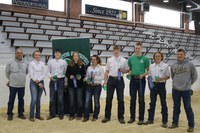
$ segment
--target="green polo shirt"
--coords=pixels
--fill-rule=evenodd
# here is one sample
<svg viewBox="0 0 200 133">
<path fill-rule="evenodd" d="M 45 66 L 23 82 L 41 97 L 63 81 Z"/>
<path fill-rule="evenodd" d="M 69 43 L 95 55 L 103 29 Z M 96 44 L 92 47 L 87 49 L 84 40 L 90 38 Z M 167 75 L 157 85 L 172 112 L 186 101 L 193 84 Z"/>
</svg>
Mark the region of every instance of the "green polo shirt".
<svg viewBox="0 0 200 133">
<path fill-rule="evenodd" d="M 128 65 L 131 70 L 131 74 L 135 76 L 141 75 L 141 74 L 145 73 L 145 70 L 149 68 L 150 62 L 149 64 L 149 60 L 146 56 L 142 55 L 138 57 L 139 56 L 131 55 L 133 56 L 129 57 L 128 61 Z"/>
</svg>

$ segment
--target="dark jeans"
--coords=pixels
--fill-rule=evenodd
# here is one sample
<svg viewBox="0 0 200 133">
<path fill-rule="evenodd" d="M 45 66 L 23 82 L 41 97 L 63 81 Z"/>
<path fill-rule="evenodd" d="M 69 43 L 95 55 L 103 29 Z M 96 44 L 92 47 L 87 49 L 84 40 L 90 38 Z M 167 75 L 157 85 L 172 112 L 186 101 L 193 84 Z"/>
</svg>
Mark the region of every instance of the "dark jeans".
<svg viewBox="0 0 200 133">
<path fill-rule="evenodd" d="M 113 95 L 115 90 L 115 88 L 117 93 L 118 107 L 118 119 L 124 119 L 124 80 L 122 77 L 119 81 L 118 78 L 109 77 L 107 83 L 107 90 L 106 103 L 105 114 L 105 118 L 106 118 L 110 119 L 111 117 L 111 111 L 112 105 Z"/>
<path fill-rule="evenodd" d="M 99 119 L 98 118 L 98 117 L 100 110 L 100 99 L 101 89 L 101 85 L 97 85 L 99 86 L 88 86 L 86 89 L 86 97 L 85 102 L 84 113 L 84 117 L 87 119 L 89 119 L 89 111 L 91 104 L 93 94 L 94 96 L 94 111 L 93 118 Z"/>
<path fill-rule="evenodd" d="M 172 90 L 173 104 L 174 102 L 173 112 L 173 122 L 171 123 L 176 124 L 178 125 L 180 112 L 182 111 L 180 111 L 181 101 L 181 97 L 183 100 L 184 107 L 188 121 L 188 126 L 190 127 L 194 127 L 194 115 L 191 105 L 191 95 L 192 91 L 191 90 L 183 91 L 178 91 L 174 89 Z"/>
<path fill-rule="evenodd" d="M 161 107 L 162 107 L 161 111 L 162 117 L 162 121 L 163 123 L 167 123 L 168 121 L 168 110 L 166 100 L 166 93 L 165 82 L 161 82 L 163 83 L 154 83 L 154 87 L 151 91 L 150 89 L 150 109 L 147 111 L 149 111 L 148 120 L 150 121 L 154 121 L 155 110 L 157 98 L 157 95 L 159 95 L 160 99 Z"/>
<path fill-rule="evenodd" d="M 31 96 L 30 111 L 30 118 L 34 118 L 35 105 L 36 107 L 36 117 L 39 117 L 40 115 L 40 105 L 41 97 L 43 90 L 42 88 L 38 88 L 40 87 L 32 80 L 30 80 L 30 88 Z M 44 85 L 44 84 L 43 80 L 41 83 Z"/>
<path fill-rule="evenodd" d="M 13 114 L 12 110 L 13 112 L 13 110 L 15 99 L 17 92 L 18 94 L 18 116 L 23 116 L 24 108 L 24 99 L 25 91 L 25 87 L 20 88 L 12 87 L 10 85 L 9 90 L 10 91 L 9 98 L 7 111 L 7 115 L 12 116 Z"/>
<path fill-rule="evenodd" d="M 64 82 L 64 78 L 60 78 L 62 79 L 58 79 L 57 81 L 53 81 L 51 79 L 50 84 L 50 107 L 49 105 L 50 116 L 55 116 L 56 114 L 55 108 L 58 108 L 58 114 L 59 116 L 63 116 L 64 115 L 63 110 L 64 109 L 63 98 Z M 55 85 L 54 87 L 55 82 L 57 82 L 57 90 L 55 90 Z M 56 107 L 54 106 L 58 105 L 58 107 Z M 57 104 L 55 103 L 57 102 Z M 57 98 L 57 101 L 56 100 Z"/>
<path fill-rule="evenodd" d="M 82 117 L 83 109 L 83 88 L 74 88 L 68 87 L 69 92 L 69 96 L 70 100 L 69 99 L 70 103 L 70 117 L 75 117 L 76 107 L 77 104 L 77 117 Z M 77 103 L 75 102 L 76 100 L 77 102 Z"/>
<path fill-rule="evenodd" d="M 135 120 L 136 103 L 137 92 L 138 92 L 139 111 L 139 121 L 143 121 L 144 120 L 145 104 L 145 97 L 144 99 L 145 89 L 146 82 L 145 78 L 141 79 L 142 80 L 138 79 L 131 78 L 130 85 L 130 98 L 131 96 L 130 103 L 130 114 L 131 114 L 130 118 L 134 120 Z"/>
</svg>

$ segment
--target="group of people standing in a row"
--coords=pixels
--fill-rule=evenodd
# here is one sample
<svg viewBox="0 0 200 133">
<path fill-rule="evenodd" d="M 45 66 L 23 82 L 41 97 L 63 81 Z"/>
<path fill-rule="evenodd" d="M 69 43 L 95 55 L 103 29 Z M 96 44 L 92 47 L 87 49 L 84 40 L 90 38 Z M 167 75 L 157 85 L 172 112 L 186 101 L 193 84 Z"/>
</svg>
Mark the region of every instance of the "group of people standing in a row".
<svg viewBox="0 0 200 133">
<path fill-rule="evenodd" d="M 127 76 L 130 80 L 130 118 L 127 123 L 134 123 L 136 116 L 136 103 L 137 95 L 138 93 L 139 115 L 138 125 L 142 125 L 153 124 L 154 120 L 155 108 L 157 99 L 157 95 L 159 95 L 162 107 L 161 111 L 162 117 L 162 127 L 168 127 L 168 111 L 166 99 L 166 90 L 165 86 L 166 82 L 170 77 L 170 72 L 173 81 L 172 85 L 172 95 L 174 104 L 173 113 L 173 118 L 172 125 L 168 128 L 174 128 L 178 127 L 181 102 L 182 97 L 188 121 L 188 132 L 194 132 L 194 114 L 191 105 L 191 97 L 192 93 L 191 86 L 197 79 L 197 72 L 195 66 L 185 58 L 187 53 L 182 49 L 178 49 L 176 54 L 177 56 L 177 61 L 170 68 L 167 64 L 163 62 L 163 55 L 161 52 L 157 52 L 153 55 L 154 63 L 150 64 L 148 58 L 144 55 L 142 55 L 142 46 L 139 42 L 135 44 L 134 54 L 127 60 L 120 55 L 120 47 L 115 45 L 113 48 L 113 56 L 108 59 L 105 72 L 101 65 L 101 59 L 96 55 L 91 56 L 91 64 L 87 69 L 80 57 L 78 52 L 74 52 L 71 60 L 68 65 L 65 61 L 61 59 L 61 50 L 56 50 L 54 54 L 55 58 L 49 61 L 47 70 L 45 70 L 45 64 L 40 60 L 41 54 L 38 50 L 34 51 L 33 56 L 34 60 L 28 64 L 23 58 L 23 52 L 21 48 L 17 48 L 15 54 L 15 59 L 9 62 L 6 67 L 6 75 L 9 81 L 8 85 L 10 90 L 7 114 L 9 120 L 13 120 L 13 109 L 16 93 L 18 93 L 18 118 L 25 119 L 24 112 L 24 99 L 26 74 L 29 73 L 30 79 L 30 86 L 31 98 L 29 120 L 33 122 L 37 119 L 44 120 L 44 119 L 40 114 L 40 101 L 43 91 L 46 93 L 44 86 L 44 79 L 47 74 L 50 79 L 49 88 L 50 93 L 49 114 L 48 120 L 56 117 L 56 107 L 59 119 L 63 119 L 64 113 L 63 93 L 64 93 L 65 78 L 67 78 L 69 97 L 69 121 L 75 119 L 75 114 L 77 120 L 81 120 L 84 111 L 84 117 L 83 122 L 87 122 L 89 119 L 89 115 L 92 98 L 94 95 L 94 111 L 92 121 L 97 121 L 100 110 L 100 98 L 102 87 L 107 85 L 105 115 L 102 124 L 110 121 L 111 117 L 112 101 L 115 89 L 117 94 L 118 106 L 118 119 L 121 124 L 125 124 L 124 115 L 124 83 L 123 74 L 128 73 Z M 150 107 L 148 111 L 148 120 L 144 123 L 145 105 L 145 96 L 146 76 L 148 75 L 152 77 L 152 87 L 150 87 Z M 86 82 L 85 104 L 83 104 L 83 89 Z M 36 112 L 34 115 L 35 109 L 36 107 Z"/>
</svg>

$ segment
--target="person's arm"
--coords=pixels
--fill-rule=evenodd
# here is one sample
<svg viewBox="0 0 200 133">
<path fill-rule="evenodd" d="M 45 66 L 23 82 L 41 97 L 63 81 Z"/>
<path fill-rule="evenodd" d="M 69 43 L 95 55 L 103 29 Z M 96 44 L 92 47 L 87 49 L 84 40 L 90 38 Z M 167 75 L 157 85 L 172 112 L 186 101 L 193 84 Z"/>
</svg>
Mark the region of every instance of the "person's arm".
<svg viewBox="0 0 200 133">
<path fill-rule="evenodd" d="M 66 61 L 65 60 L 63 66 L 64 64 L 64 72 L 62 73 L 66 74 L 67 67 L 68 65 Z"/>
<path fill-rule="evenodd" d="M 147 74 L 148 76 L 149 67 L 150 65 L 149 60 L 150 59 L 146 58 L 145 63 L 145 72 L 139 76 L 140 78 L 141 79 L 145 77 Z"/>
<path fill-rule="evenodd" d="M 191 84 L 193 85 L 196 80 L 197 80 L 198 76 L 196 68 L 193 63 L 189 63 L 191 64 Z"/>
<path fill-rule="evenodd" d="M 99 81 L 101 80 L 101 82 L 104 78 L 104 70 L 101 66 L 100 68 L 100 75 L 95 75 L 95 79 Z"/>
<path fill-rule="evenodd" d="M 44 80 L 44 79 L 46 76 L 47 70 L 45 68 L 45 64 L 42 62 L 43 65 L 42 66 L 43 73 L 42 74 L 39 78 L 38 80 L 40 81 Z"/>
<path fill-rule="evenodd" d="M 106 69 L 104 76 L 104 81 L 103 85 L 106 85 L 107 84 L 108 76 L 109 71 L 107 70 Z"/>
<path fill-rule="evenodd" d="M 124 67 L 122 68 L 120 68 L 120 72 L 124 73 L 128 73 L 129 71 L 128 63 L 127 59 L 124 63 Z"/>
<path fill-rule="evenodd" d="M 51 59 L 48 63 L 47 72 L 47 74 L 50 79 L 50 80 L 54 80 L 53 77 L 53 75 L 51 73 Z"/>
<path fill-rule="evenodd" d="M 165 81 L 169 79 L 170 77 L 170 73 L 168 64 L 164 69 L 164 76 L 162 77 L 160 77 L 156 80 L 159 81 Z"/>
<path fill-rule="evenodd" d="M 86 67 L 83 63 L 81 71 L 81 79 L 83 80 L 85 78 L 86 74 Z"/>
<path fill-rule="evenodd" d="M 30 63 L 28 68 L 28 72 L 30 79 L 33 79 L 31 80 L 36 81 L 37 80 L 34 76 L 33 64 L 31 63 Z M 38 82 L 39 82 L 40 81 L 38 81 Z"/>
<path fill-rule="evenodd" d="M 9 81 L 10 79 L 10 64 L 9 62 L 6 66 L 5 73 L 6 76 Z"/>
<path fill-rule="evenodd" d="M 170 67 L 171 76 L 172 80 L 174 78 L 173 65 Z"/>
<path fill-rule="evenodd" d="M 68 66 L 66 72 L 65 76 L 69 79 L 70 79 L 70 66 Z"/>
</svg>

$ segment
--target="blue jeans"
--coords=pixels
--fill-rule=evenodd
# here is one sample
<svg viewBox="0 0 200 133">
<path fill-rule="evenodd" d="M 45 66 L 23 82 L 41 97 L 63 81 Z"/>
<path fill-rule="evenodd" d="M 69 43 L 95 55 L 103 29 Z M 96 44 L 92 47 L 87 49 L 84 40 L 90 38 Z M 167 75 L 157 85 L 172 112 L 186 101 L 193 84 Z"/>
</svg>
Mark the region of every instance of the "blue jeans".
<svg viewBox="0 0 200 133">
<path fill-rule="evenodd" d="M 166 93 L 165 82 L 161 83 L 154 83 L 154 87 L 151 91 L 150 89 L 150 109 L 147 111 L 149 111 L 148 120 L 150 121 L 154 121 L 155 110 L 157 98 L 157 95 L 159 95 L 160 99 L 161 107 L 162 107 L 161 111 L 162 117 L 162 121 L 163 123 L 167 123 L 168 121 L 168 111 L 166 99 Z"/>
<path fill-rule="evenodd" d="M 99 119 L 98 118 L 98 117 L 100 110 L 100 99 L 101 89 L 101 85 L 96 85 L 98 86 L 88 86 L 86 89 L 86 97 L 85 102 L 84 113 L 84 117 L 87 119 L 89 119 L 89 108 L 91 105 L 92 97 L 94 94 L 94 111 L 93 118 Z"/>
<path fill-rule="evenodd" d="M 18 94 L 18 116 L 23 116 L 24 108 L 24 99 L 25 91 L 25 87 L 20 88 L 12 87 L 10 85 L 9 90 L 10 91 L 9 98 L 7 111 L 7 115 L 12 116 L 13 114 L 12 110 L 13 112 L 13 110 L 15 99 L 17 92 Z"/>
<path fill-rule="evenodd" d="M 50 84 L 50 107 L 49 105 L 50 116 L 54 116 L 53 117 L 56 115 L 55 108 L 58 108 L 58 114 L 59 116 L 63 116 L 64 114 L 63 110 L 64 108 L 63 98 L 64 82 L 64 78 L 60 78 L 62 79 L 58 79 L 57 81 L 53 81 L 51 79 Z M 57 82 L 57 89 L 56 91 L 54 84 Z M 54 106 L 58 105 L 58 107 L 56 107 Z M 55 103 L 57 102 L 57 104 Z M 57 98 L 57 101 L 56 100 Z"/>
<path fill-rule="evenodd" d="M 173 122 L 171 123 L 178 125 L 180 112 L 182 111 L 180 111 L 181 101 L 181 97 L 183 100 L 184 107 L 188 121 L 188 126 L 190 127 L 194 127 L 194 115 L 191 105 L 191 95 L 192 91 L 190 90 L 184 91 L 180 91 L 173 89 L 172 92 L 173 101 L 174 105 L 173 110 Z"/>
<path fill-rule="evenodd" d="M 36 107 L 36 117 L 40 117 L 40 105 L 41 97 L 43 90 L 42 88 L 38 88 L 40 87 L 32 80 L 30 80 L 30 88 L 31 96 L 30 111 L 30 118 L 34 118 L 35 105 Z M 44 82 L 42 81 L 41 82 L 44 86 Z"/>
<path fill-rule="evenodd" d="M 69 96 L 70 100 L 69 99 L 70 103 L 70 117 L 75 117 L 75 113 L 77 109 L 77 117 L 82 117 L 83 109 L 83 88 L 74 88 L 68 87 L 69 92 Z"/>
<path fill-rule="evenodd" d="M 117 77 L 116 78 L 110 77 L 109 76 L 107 83 L 107 89 L 106 93 L 107 91 L 106 101 L 105 114 L 105 118 L 106 118 L 110 119 L 111 117 L 111 111 L 112 105 L 113 95 L 116 88 L 117 95 L 118 107 L 118 119 L 124 119 L 124 81 L 122 77 L 119 81 Z"/>
<path fill-rule="evenodd" d="M 143 121 L 144 120 L 145 104 L 145 97 L 144 99 L 145 89 L 146 82 L 145 78 L 144 78 L 140 80 L 141 79 L 136 79 L 132 78 L 130 82 L 130 99 L 131 97 L 130 102 L 130 114 L 131 114 L 130 118 L 134 120 L 135 120 L 136 103 L 137 92 L 138 92 L 139 108 L 139 121 Z"/>
</svg>

